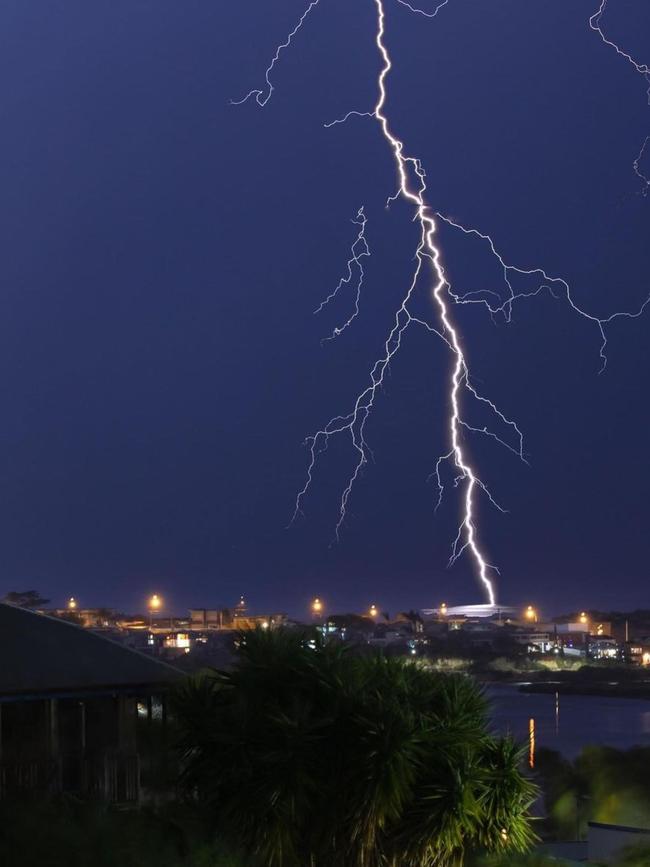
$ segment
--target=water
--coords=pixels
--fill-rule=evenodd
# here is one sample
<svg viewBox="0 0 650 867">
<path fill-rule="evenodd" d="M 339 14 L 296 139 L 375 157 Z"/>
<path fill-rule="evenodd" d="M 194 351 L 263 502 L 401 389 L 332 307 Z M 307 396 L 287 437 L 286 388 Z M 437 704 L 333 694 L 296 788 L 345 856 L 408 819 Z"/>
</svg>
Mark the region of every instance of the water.
<svg viewBox="0 0 650 867">
<path fill-rule="evenodd" d="M 569 758 L 577 756 L 585 746 L 594 744 L 626 749 L 637 745 L 650 746 L 650 701 L 607 697 L 525 693 L 510 685 L 491 685 L 485 690 L 491 705 L 491 716 L 495 728 L 499 733 L 512 735 L 519 741 L 528 745 L 530 759 L 534 760 L 534 752 L 541 747 L 557 750 Z"/>
</svg>

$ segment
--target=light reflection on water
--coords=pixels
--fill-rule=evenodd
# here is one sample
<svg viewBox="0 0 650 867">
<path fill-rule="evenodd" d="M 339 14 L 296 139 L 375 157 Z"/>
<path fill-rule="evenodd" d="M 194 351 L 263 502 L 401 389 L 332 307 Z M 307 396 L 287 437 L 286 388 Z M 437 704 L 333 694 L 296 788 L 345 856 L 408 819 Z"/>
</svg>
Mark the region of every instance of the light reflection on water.
<svg viewBox="0 0 650 867">
<path fill-rule="evenodd" d="M 529 763 L 535 761 L 535 751 L 542 747 L 558 750 L 568 757 L 578 756 L 584 746 L 591 744 L 606 745 L 622 749 L 638 745 L 650 746 L 650 701 L 609 697 L 524 693 L 512 685 L 491 685 L 485 690 L 491 706 L 491 717 L 495 730 L 502 734 L 510 734 L 529 748 Z"/>
</svg>

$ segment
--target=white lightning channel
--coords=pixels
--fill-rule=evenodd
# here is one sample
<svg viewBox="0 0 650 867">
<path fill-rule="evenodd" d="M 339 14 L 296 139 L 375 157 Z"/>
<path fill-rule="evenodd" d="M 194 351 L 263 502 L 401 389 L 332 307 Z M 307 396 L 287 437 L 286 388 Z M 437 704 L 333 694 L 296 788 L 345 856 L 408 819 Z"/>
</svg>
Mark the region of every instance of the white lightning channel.
<svg viewBox="0 0 650 867">
<path fill-rule="evenodd" d="M 650 136 L 646 136 L 646 137 L 637 156 L 633 162 L 633 169 L 636 175 L 637 175 L 644 185 L 643 190 L 643 196 L 647 196 L 650 185 L 650 178 L 641 170 L 641 160 L 643 159 L 647 145 L 650 140 Z"/>
<path fill-rule="evenodd" d="M 406 0 L 397 0 L 398 3 L 408 8 L 411 12 L 416 13 L 428 18 L 435 18 L 441 9 L 448 4 L 449 0 L 444 0 L 437 5 L 431 12 L 426 11 L 418 7 L 414 6 Z"/>
<path fill-rule="evenodd" d="M 343 288 L 349 286 L 356 276 L 355 289 L 354 308 L 352 313 L 343 324 L 335 327 L 327 340 L 333 339 L 345 331 L 359 315 L 361 294 L 365 274 L 362 260 L 371 256 L 365 233 L 367 221 L 363 205 L 357 212 L 356 219 L 351 220 L 353 224 L 359 226 L 359 231 L 350 249 L 350 255 L 347 262 L 346 271 L 330 294 L 323 300 L 314 312 L 316 314 L 320 313 L 328 304 L 334 300 Z"/>
<path fill-rule="evenodd" d="M 541 267 L 524 268 L 508 263 L 497 249 L 491 236 L 482 232 L 475 228 L 467 227 L 439 212 L 434 212 L 438 219 L 468 235 L 474 236 L 487 243 L 491 253 L 498 262 L 502 270 L 503 279 L 508 291 L 505 301 L 501 301 L 501 296 L 496 292 L 481 290 L 458 295 L 450 289 L 450 293 L 456 304 L 480 304 L 485 306 L 491 314 L 502 313 L 508 323 L 511 318 L 512 306 L 515 301 L 536 296 L 546 291 L 557 299 L 556 289 L 560 288 L 570 308 L 581 317 L 592 323 L 598 331 L 600 338 L 599 354 L 601 362 L 600 373 L 604 371 L 607 364 L 606 346 L 607 340 L 606 326 L 617 319 L 622 318 L 635 319 L 641 316 L 650 302 L 650 292 L 636 311 L 617 311 L 605 317 L 598 317 L 582 308 L 574 301 L 570 286 L 564 278 L 550 275 Z M 531 291 L 514 292 L 512 274 L 524 277 L 539 277 L 539 285 Z M 486 295 L 497 298 L 500 303 L 494 304 Z"/>
<path fill-rule="evenodd" d="M 410 284 L 395 316 L 395 321 L 384 344 L 384 353 L 371 368 L 369 385 L 358 395 L 352 410 L 344 416 L 336 416 L 306 441 L 311 454 L 305 483 L 296 498 L 294 518 L 302 512 L 302 502 L 313 480 L 313 473 L 319 454 L 326 449 L 330 438 L 339 434 L 349 435 L 357 457 L 356 465 L 341 496 L 336 532 L 337 538 L 345 517 L 352 489 L 368 460 L 370 453 L 365 437 L 366 424 L 390 363 L 399 350 L 403 333 L 411 324 L 418 324 L 442 338 L 454 355 L 448 393 L 450 407 L 449 424 L 450 452 L 438 460 L 436 471 L 439 489 L 443 488 L 439 470 L 443 462 L 451 461 L 455 468 L 455 485 L 465 483 L 462 516 L 449 563 L 454 563 L 465 550 L 471 553 L 481 584 L 491 605 L 496 603 L 496 593 L 490 574 L 493 568 L 485 558 L 479 543 L 475 520 L 477 492 L 483 491 L 492 503 L 499 508 L 484 484 L 478 477 L 464 451 L 462 430 L 467 430 L 492 437 L 523 457 L 523 441 L 519 429 L 486 398 L 480 396 L 470 383 L 468 367 L 458 332 L 453 323 L 448 308 L 448 286 L 441 260 L 441 253 L 435 242 L 436 224 L 425 198 L 427 188 L 425 172 L 419 159 L 405 154 L 405 143 L 392 132 L 385 110 L 386 98 L 386 80 L 392 68 L 392 62 L 385 41 L 385 14 L 383 0 L 374 0 L 377 11 L 376 45 L 382 60 L 378 81 L 378 98 L 373 112 L 349 112 L 344 118 L 329 125 L 346 120 L 353 115 L 373 117 L 379 124 L 383 135 L 392 150 L 399 180 L 399 195 L 415 208 L 415 217 L 420 227 L 420 239 L 415 253 L 416 265 Z M 514 449 L 486 428 L 478 428 L 465 423 L 461 414 L 461 393 L 463 389 L 491 408 L 506 425 L 510 425 L 518 435 L 518 448 Z M 411 314 L 408 307 L 420 277 L 427 265 L 433 277 L 431 291 L 438 313 L 440 327 L 436 328 Z"/>
<path fill-rule="evenodd" d="M 385 109 L 387 95 L 386 82 L 393 65 L 385 40 L 385 0 L 373 0 L 377 13 L 376 46 L 382 62 L 377 81 L 378 97 L 373 111 L 351 111 L 324 126 L 329 128 L 358 116 L 374 118 L 393 154 L 399 182 L 398 189 L 387 204 L 401 197 L 414 208 L 414 219 L 420 227 L 413 276 L 397 310 L 381 354 L 370 370 L 368 384 L 357 396 L 349 413 L 336 416 L 305 440 L 310 453 L 304 486 L 297 494 L 292 522 L 303 513 L 303 502 L 311 486 L 318 458 L 327 449 L 330 438 L 340 435 L 349 437 L 356 456 L 356 463 L 340 498 L 335 533 L 337 540 L 346 515 L 353 488 L 372 455 L 366 440 L 366 425 L 390 364 L 400 349 L 404 332 L 415 324 L 443 341 L 453 357 L 449 380 L 448 451 L 437 459 L 433 474 L 438 486 L 437 510 L 444 493 L 442 466 L 450 464 L 454 487 L 464 486 L 462 516 L 451 550 L 450 565 L 468 550 L 490 605 L 496 605 L 496 593 L 491 575 L 499 570 L 487 561 L 479 541 L 476 523 L 477 497 L 481 492 L 499 511 L 504 511 L 476 473 L 464 449 L 463 433 L 483 436 L 500 444 L 526 463 L 523 434 L 515 422 L 508 418 L 494 402 L 479 392 L 472 381 L 460 334 L 450 314 L 450 305 L 482 304 L 491 316 L 502 315 L 507 323 L 511 320 L 513 303 L 547 292 L 555 298 L 563 297 L 573 311 L 593 324 L 600 337 L 601 372 L 606 365 L 607 325 L 619 317 L 638 318 L 650 302 L 650 294 L 636 312 L 616 312 L 602 318 L 588 312 L 574 301 L 569 282 L 538 267 L 523 267 L 509 263 L 497 248 L 491 236 L 432 209 L 426 199 L 426 174 L 419 158 L 405 154 L 405 144 L 392 130 Z M 453 290 L 446 276 L 436 238 L 438 222 L 485 242 L 501 269 L 505 291 L 481 290 L 461 294 Z M 361 259 L 371 255 L 365 238 L 366 216 L 362 207 L 354 221 L 360 229 L 351 247 L 345 274 L 315 312 L 319 312 L 356 278 L 354 311 L 344 324 L 334 329 L 332 338 L 350 326 L 359 313 L 360 291 L 365 276 Z M 436 326 L 410 312 L 409 306 L 421 277 L 427 273 L 434 279 L 430 288 L 438 321 Z M 265 75 L 267 89 L 250 91 L 237 105 L 254 96 L 259 106 L 265 106 L 273 93 L 271 74 L 283 49 L 287 47 L 319 0 L 312 0 L 288 38 L 278 47 Z M 463 398 L 488 410 L 505 432 L 502 437 L 485 426 L 472 425 L 463 417 Z M 605 37 L 599 22 L 608 0 L 602 0 L 598 10 L 589 20 L 590 26 L 647 78 L 650 95 L 650 71 Z M 432 18 L 448 3 L 444 0 L 429 13 L 405 0 L 396 1 L 412 12 Z M 517 278 L 538 280 L 535 289 L 517 290 L 514 284 Z M 650 138 L 646 139 L 634 165 L 636 173 L 646 181 L 638 165 Z"/>
<path fill-rule="evenodd" d="M 289 47 L 293 39 L 301 29 L 305 21 L 314 8 L 319 4 L 320 0 L 311 0 L 311 1 L 301 16 L 297 24 L 287 37 L 285 41 L 278 46 L 271 62 L 265 72 L 266 87 L 264 90 L 258 89 L 253 89 L 247 93 L 244 97 L 238 100 L 231 100 L 231 104 L 236 105 L 240 105 L 246 102 L 253 96 L 260 107 L 264 107 L 268 102 L 273 94 L 274 88 L 271 79 L 271 75 L 277 62 L 278 62 L 282 52 Z"/>
<path fill-rule="evenodd" d="M 599 35 L 603 43 L 614 49 L 619 56 L 626 60 L 645 81 L 648 105 L 650 105 L 650 67 L 645 63 L 638 61 L 616 43 L 608 38 L 601 27 L 601 19 L 606 9 L 608 0 L 600 0 L 600 4 L 597 10 L 589 19 L 589 27 Z M 650 178 L 644 174 L 640 166 L 650 135 L 644 141 L 639 152 L 633 162 L 633 169 L 635 173 L 644 184 L 642 195 L 646 196 L 650 187 Z"/>
<path fill-rule="evenodd" d="M 385 14 L 383 0 L 375 0 L 378 16 L 377 47 L 382 57 L 383 65 L 378 80 L 379 96 L 374 113 L 380 124 L 383 134 L 392 148 L 398 173 L 400 192 L 403 198 L 415 206 L 421 232 L 420 241 L 416 253 L 419 271 L 426 258 L 432 267 L 435 281 L 431 291 L 438 307 L 441 330 L 451 345 L 455 357 L 450 378 L 449 396 L 450 404 L 449 433 L 451 444 L 451 451 L 456 468 L 465 481 L 464 513 L 458 534 L 464 538 L 463 549 L 469 549 L 478 571 L 478 577 L 486 592 L 490 604 L 496 604 L 495 589 L 489 575 L 490 565 L 486 560 L 478 542 L 475 520 L 475 493 L 477 487 L 485 489 L 478 479 L 463 449 L 461 431 L 460 391 L 468 376 L 468 369 L 459 335 L 450 317 L 446 298 L 448 286 L 441 260 L 441 253 L 435 242 L 436 224 L 425 199 L 427 187 L 424 170 L 419 159 L 404 155 L 404 143 L 392 132 L 384 109 L 386 101 L 386 79 L 392 67 L 391 59 L 384 41 L 385 29 Z M 412 187 L 409 182 L 409 168 L 418 179 L 417 186 Z"/>
</svg>

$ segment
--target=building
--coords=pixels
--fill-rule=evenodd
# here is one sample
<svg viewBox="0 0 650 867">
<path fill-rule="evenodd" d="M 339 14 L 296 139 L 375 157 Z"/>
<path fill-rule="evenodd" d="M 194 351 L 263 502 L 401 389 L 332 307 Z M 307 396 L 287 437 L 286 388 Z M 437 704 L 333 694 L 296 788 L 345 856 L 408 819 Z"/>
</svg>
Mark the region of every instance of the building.
<svg viewBox="0 0 650 867">
<path fill-rule="evenodd" d="M 530 630 L 518 629 L 513 634 L 513 640 L 518 644 L 525 645 L 529 653 L 552 653 L 557 646 L 557 639 L 554 633 L 550 631 L 541 629 Z"/>
<path fill-rule="evenodd" d="M 423 609 L 422 613 L 425 617 L 438 619 L 442 618 L 461 619 L 487 618 L 500 621 L 513 618 L 517 613 L 518 609 L 512 606 L 508 606 L 485 604 L 479 604 L 449 607 L 444 602 L 439 608 Z"/>
<path fill-rule="evenodd" d="M 589 635 L 586 643 L 587 656 L 592 659 L 599 660 L 611 659 L 609 660 L 619 659 L 623 657 L 621 645 L 615 639 L 610 636 L 602 635 Z"/>
<path fill-rule="evenodd" d="M 650 666 L 650 640 L 646 640 L 642 641 L 634 641 L 628 642 L 625 646 L 625 653 L 628 660 L 633 664 L 645 666 Z"/>
<path fill-rule="evenodd" d="M 244 630 L 259 627 L 266 628 L 287 625 L 287 615 L 279 613 L 254 615 L 249 612 L 243 596 L 240 600 L 235 609 L 190 609 L 188 627 L 192 631 L 202 631 L 224 629 Z"/>
<path fill-rule="evenodd" d="M 199 630 L 222 629 L 225 625 L 229 625 L 232 619 L 229 611 L 225 612 L 221 609 L 189 609 L 189 625 L 192 630 Z"/>
<path fill-rule="evenodd" d="M 109 628 L 114 626 L 116 622 L 116 613 L 114 609 L 106 608 L 77 608 L 73 598 L 68 606 L 62 609 L 55 609 L 50 612 L 44 612 L 63 619 L 70 619 L 71 622 L 76 622 L 86 628 Z"/>
<path fill-rule="evenodd" d="M 237 630 L 246 630 L 255 629 L 259 627 L 263 629 L 280 627 L 286 625 L 287 621 L 287 614 L 253 615 L 247 614 L 245 615 L 236 615 L 233 622 L 233 628 Z"/>
<path fill-rule="evenodd" d="M 3 663 L 0 673 L 0 798 L 11 797 L 26 790 L 44 793 L 71 792 L 116 802 L 131 802 L 139 800 L 141 755 L 137 734 L 138 712 L 152 721 L 154 704 L 165 728 L 166 700 L 168 689 L 183 676 L 177 670 L 68 622 L 0 603 L 0 653 Z"/>
</svg>

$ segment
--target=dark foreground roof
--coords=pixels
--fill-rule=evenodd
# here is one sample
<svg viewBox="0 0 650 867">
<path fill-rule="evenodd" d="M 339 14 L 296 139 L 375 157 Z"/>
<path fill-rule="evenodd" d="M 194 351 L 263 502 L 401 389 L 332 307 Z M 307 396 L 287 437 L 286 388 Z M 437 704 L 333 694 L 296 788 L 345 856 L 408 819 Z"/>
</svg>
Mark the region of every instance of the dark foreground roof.
<svg viewBox="0 0 650 867">
<path fill-rule="evenodd" d="M 93 691 L 100 691 L 116 688 L 152 687 L 170 685 L 182 676 L 176 669 L 86 630 L 74 624 L 5 604 L 0 604 L 0 697 Z"/>
</svg>

